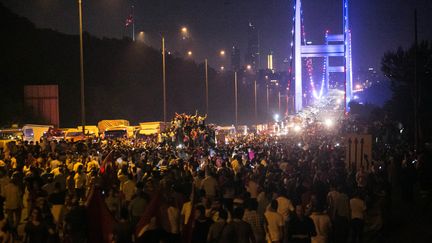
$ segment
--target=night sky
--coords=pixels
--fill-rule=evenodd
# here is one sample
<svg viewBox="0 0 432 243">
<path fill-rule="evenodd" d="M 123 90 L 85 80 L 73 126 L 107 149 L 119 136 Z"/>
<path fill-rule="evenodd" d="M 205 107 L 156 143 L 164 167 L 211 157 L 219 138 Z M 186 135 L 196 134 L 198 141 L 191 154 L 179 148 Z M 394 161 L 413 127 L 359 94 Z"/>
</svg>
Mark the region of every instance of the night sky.
<svg viewBox="0 0 432 243">
<path fill-rule="evenodd" d="M 99 37 L 111 37 L 120 38 L 131 33 L 130 29 L 125 30 L 125 21 L 131 10 L 131 6 L 134 2 L 135 10 L 136 32 L 145 31 L 145 42 L 155 47 L 159 47 L 159 33 L 163 32 L 167 39 L 167 49 L 181 51 L 190 48 L 196 61 L 202 61 L 204 57 L 209 57 L 210 64 L 228 66 L 230 62 L 228 54 L 223 61 L 216 55 L 221 48 L 228 51 L 233 44 L 239 45 L 243 59 L 246 48 L 248 22 L 252 21 L 260 31 L 261 53 L 266 54 L 272 49 L 274 53 L 276 68 L 280 67 L 281 60 L 289 55 L 293 8 L 293 0 L 129 0 L 84 0 L 84 30 Z M 353 60 L 354 70 L 365 69 L 371 66 L 379 68 L 380 60 L 385 51 L 393 50 L 399 46 L 408 47 L 413 41 L 414 9 L 418 8 L 419 32 L 419 39 L 432 39 L 432 0 L 351 0 L 350 9 L 351 27 L 353 35 Z M 39 27 L 55 29 L 65 33 L 78 34 L 77 0 L 0 0 L 15 13 L 28 18 Z M 307 39 L 315 44 L 322 44 L 325 30 L 335 33 L 342 33 L 342 0 L 303 0 L 303 9 Z M 180 26 L 188 27 L 192 40 L 186 44 L 180 39 Z M 266 60 L 264 54 L 261 59 L 264 66 Z"/>
</svg>

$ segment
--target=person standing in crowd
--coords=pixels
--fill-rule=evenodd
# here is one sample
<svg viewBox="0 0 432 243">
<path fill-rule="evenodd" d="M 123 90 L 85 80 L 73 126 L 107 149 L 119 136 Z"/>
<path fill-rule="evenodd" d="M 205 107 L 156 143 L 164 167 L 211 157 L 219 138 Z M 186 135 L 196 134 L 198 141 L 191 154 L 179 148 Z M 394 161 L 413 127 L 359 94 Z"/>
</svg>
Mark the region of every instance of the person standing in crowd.
<svg viewBox="0 0 432 243">
<path fill-rule="evenodd" d="M 228 214 L 225 210 L 221 209 L 219 211 L 219 215 L 218 220 L 211 225 L 208 233 L 207 240 L 208 243 L 224 243 L 230 241 L 229 236 L 225 230 L 228 224 L 227 222 Z"/>
<path fill-rule="evenodd" d="M 25 228 L 25 233 L 24 242 L 26 243 L 47 242 L 47 241 L 49 237 L 49 229 L 47 225 L 43 222 L 41 213 L 40 209 L 36 208 L 35 208 L 31 211 L 30 220 L 26 223 Z"/>
<path fill-rule="evenodd" d="M 348 196 L 342 192 L 341 188 L 334 185 L 332 185 L 327 197 L 328 201 L 329 215 L 332 221 L 334 228 L 334 239 L 335 243 L 343 243 L 347 242 L 349 234 L 350 205 L 350 202 Z"/>
<path fill-rule="evenodd" d="M 77 196 L 80 200 L 84 200 L 86 191 L 86 187 L 87 177 L 85 173 L 83 171 L 83 166 L 82 164 L 78 166 L 77 169 L 76 173 L 74 177 L 75 187 L 75 191 Z"/>
<path fill-rule="evenodd" d="M 311 237 L 311 242 L 314 243 L 330 243 L 329 239 L 331 235 L 332 230 L 332 226 L 330 217 L 325 213 L 324 214 L 324 209 L 321 204 L 318 204 L 312 211 L 312 213 L 310 217 L 313 221 L 315 226 L 316 232 L 316 236 Z"/>
<path fill-rule="evenodd" d="M 2 197 L 5 198 L 4 207 L 4 208 L 8 221 L 12 227 L 13 230 L 16 230 L 17 227 L 20 222 L 21 217 L 22 199 L 22 194 L 20 189 L 18 185 L 18 178 L 13 175 L 9 183 L 2 188 Z"/>
<path fill-rule="evenodd" d="M 317 235 L 314 223 L 311 218 L 305 216 L 303 206 L 300 204 L 295 207 L 295 216 L 290 220 L 288 228 L 288 243 L 311 243 L 311 237 L 315 237 Z"/>
<path fill-rule="evenodd" d="M 265 223 L 264 227 L 266 232 L 266 237 L 269 242 L 277 243 L 281 243 L 283 239 L 284 235 L 284 228 L 285 222 L 282 215 L 281 214 L 277 212 L 278 208 L 278 201 L 276 200 L 272 200 L 270 206 L 267 210 L 264 215 L 265 219 Z"/>
<path fill-rule="evenodd" d="M 360 198 L 360 193 L 356 192 L 353 197 L 353 198 L 350 199 L 351 217 L 352 242 L 355 243 L 361 243 L 363 238 L 363 236 L 364 217 L 366 209 L 366 205 L 364 201 Z"/>
<path fill-rule="evenodd" d="M 79 199 L 75 196 L 72 203 L 72 207 L 69 211 L 65 216 L 65 229 L 67 237 L 71 242 L 78 243 L 85 243 L 87 239 L 87 233 L 88 227 L 86 223 L 87 217 L 86 211 L 85 207 L 79 205 Z"/>
<path fill-rule="evenodd" d="M 200 205 L 197 205 L 195 209 L 195 214 L 194 212 L 195 220 L 193 225 L 192 238 L 192 242 L 197 243 L 203 243 L 207 242 L 207 236 L 209 232 L 210 226 L 211 226 L 213 222 L 211 219 L 207 218 L 205 214 L 205 210 L 204 206 Z"/>
<path fill-rule="evenodd" d="M 129 205 L 129 212 L 132 225 L 135 226 L 138 222 L 141 217 L 144 213 L 148 202 L 143 192 L 140 190 L 141 191 L 137 191 L 137 193 L 135 197 L 134 197 Z"/>
<path fill-rule="evenodd" d="M 169 242 L 178 242 L 180 239 L 180 212 L 176 205 L 174 198 L 169 198 L 167 203 L 168 203 L 167 213 L 168 223 L 168 227 L 166 230 L 166 241 Z"/>
<path fill-rule="evenodd" d="M 241 207 L 236 207 L 234 210 L 233 215 L 233 219 L 231 223 L 226 227 L 226 230 L 228 235 L 232 235 L 231 242 L 242 243 L 254 243 L 256 242 L 253 231 L 251 225 L 246 222 L 242 219 L 244 215 L 244 209 Z"/>
<path fill-rule="evenodd" d="M 207 197 L 211 199 L 215 198 L 217 194 L 217 190 L 218 184 L 217 180 L 216 180 L 210 171 L 206 171 L 206 175 L 204 179 L 202 180 L 201 185 L 201 189 L 203 189 L 204 190 Z"/>
<path fill-rule="evenodd" d="M 113 242 L 118 243 L 129 243 L 133 242 L 133 234 L 134 236 L 133 228 L 129 220 L 128 219 L 128 213 L 127 209 L 123 208 L 120 212 L 120 218 L 118 223 L 114 226 L 113 235 Z"/>
<path fill-rule="evenodd" d="M 243 220 L 249 224 L 251 225 L 254 235 L 256 242 L 261 243 L 265 241 L 264 220 L 263 215 L 262 215 L 257 212 L 258 204 L 256 200 L 251 199 L 246 202 L 246 209 L 243 216 Z"/>
<path fill-rule="evenodd" d="M 133 174 L 128 174 L 127 176 L 127 180 L 122 183 L 121 186 L 121 191 L 123 195 L 126 207 L 129 204 L 136 192 L 136 184 L 132 175 Z"/>
</svg>

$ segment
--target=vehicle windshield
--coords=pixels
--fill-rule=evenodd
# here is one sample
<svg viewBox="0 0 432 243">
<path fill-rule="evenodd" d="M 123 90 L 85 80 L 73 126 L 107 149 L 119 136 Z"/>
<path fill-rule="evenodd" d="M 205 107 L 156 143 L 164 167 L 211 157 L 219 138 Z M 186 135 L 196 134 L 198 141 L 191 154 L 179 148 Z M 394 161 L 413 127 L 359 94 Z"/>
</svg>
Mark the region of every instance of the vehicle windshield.
<svg viewBox="0 0 432 243">
<path fill-rule="evenodd" d="M 127 133 L 125 130 L 113 130 L 111 131 L 105 131 L 105 138 L 112 139 L 125 137 Z"/>
<path fill-rule="evenodd" d="M 1 133 L 0 131 L 0 139 L 3 140 L 22 140 L 23 133 L 21 132 L 6 131 L 2 131 Z"/>
</svg>

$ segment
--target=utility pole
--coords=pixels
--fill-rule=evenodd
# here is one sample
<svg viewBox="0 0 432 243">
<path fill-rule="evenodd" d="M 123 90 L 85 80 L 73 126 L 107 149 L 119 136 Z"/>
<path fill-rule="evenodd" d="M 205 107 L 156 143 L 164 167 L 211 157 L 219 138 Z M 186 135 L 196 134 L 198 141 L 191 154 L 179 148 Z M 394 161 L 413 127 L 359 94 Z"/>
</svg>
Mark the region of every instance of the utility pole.
<svg viewBox="0 0 432 243">
<path fill-rule="evenodd" d="M 269 111 L 269 87 L 267 83 L 266 90 L 266 103 L 267 115 L 268 117 Z"/>
<path fill-rule="evenodd" d="M 205 90 L 206 106 L 206 114 L 208 117 L 209 111 L 209 97 L 208 80 L 208 61 L 206 57 L 205 62 Z"/>
<path fill-rule="evenodd" d="M 280 116 L 281 112 L 281 93 L 279 90 L 278 95 L 278 113 Z"/>
<path fill-rule="evenodd" d="M 255 122 L 256 124 L 258 119 L 257 116 L 258 118 L 257 105 L 257 82 L 255 79 L 254 84 L 254 112 L 255 118 Z"/>
<path fill-rule="evenodd" d="M 83 40 L 82 19 L 83 19 L 82 12 L 82 0 L 78 0 L 79 10 L 79 31 L 80 51 L 80 88 L 81 108 L 81 122 L 83 135 L 85 135 L 85 125 L 86 121 L 85 112 L 85 95 L 84 90 L 85 92 L 84 85 L 84 77 L 83 56 Z"/>
<path fill-rule="evenodd" d="M 234 74 L 235 96 L 235 125 L 237 129 L 238 123 L 238 95 L 237 78 L 237 72 L 236 70 Z"/>
<path fill-rule="evenodd" d="M 418 41 L 417 20 L 417 11 L 415 8 L 414 15 L 414 38 L 415 42 L 414 51 L 414 138 L 414 142 L 416 153 L 418 152 L 419 146 L 419 129 L 418 116 L 419 96 L 418 82 L 417 75 L 417 71 Z"/>
<path fill-rule="evenodd" d="M 163 119 L 164 123 L 166 123 L 167 113 L 166 94 L 166 69 L 165 50 L 165 40 L 163 36 L 162 37 L 162 66 L 163 84 Z"/>
</svg>

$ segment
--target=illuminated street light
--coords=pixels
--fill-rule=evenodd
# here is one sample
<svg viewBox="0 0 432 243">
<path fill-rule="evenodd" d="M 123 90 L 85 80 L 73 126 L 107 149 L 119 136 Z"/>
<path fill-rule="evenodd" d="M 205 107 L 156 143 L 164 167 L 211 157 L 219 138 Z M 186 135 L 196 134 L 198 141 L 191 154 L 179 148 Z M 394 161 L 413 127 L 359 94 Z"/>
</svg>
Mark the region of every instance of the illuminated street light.
<svg viewBox="0 0 432 243">
<path fill-rule="evenodd" d="M 252 68 L 252 67 L 249 63 L 246 67 L 247 70 L 251 70 Z"/>
<path fill-rule="evenodd" d="M 187 54 L 189 57 L 192 56 L 192 51 L 188 51 Z"/>
<path fill-rule="evenodd" d="M 138 40 L 141 42 L 145 42 L 145 32 L 144 31 L 140 31 L 138 34 Z"/>
<path fill-rule="evenodd" d="M 220 56 L 225 56 L 225 51 L 223 50 L 220 51 Z"/>
<path fill-rule="evenodd" d="M 279 120 L 279 114 L 274 114 L 274 116 L 273 117 L 276 122 L 280 121 Z"/>
<path fill-rule="evenodd" d="M 188 37 L 188 31 L 187 27 L 182 27 L 180 30 L 182 37 L 180 37 L 184 40 L 186 40 Z"/>
<path fill-rule="evenodd" d="M 222 71 L 224 71 L 224 66 L 221 66 L 220 69 Z"/>
<path fill-rule="evenodd" d="M 325 119 L 324 123 L 327 128 L 329 128 L 333 126 L 334 125 L 334 121 L 332 119 L 326 118 L 328 119 Z"/>
</svg>

